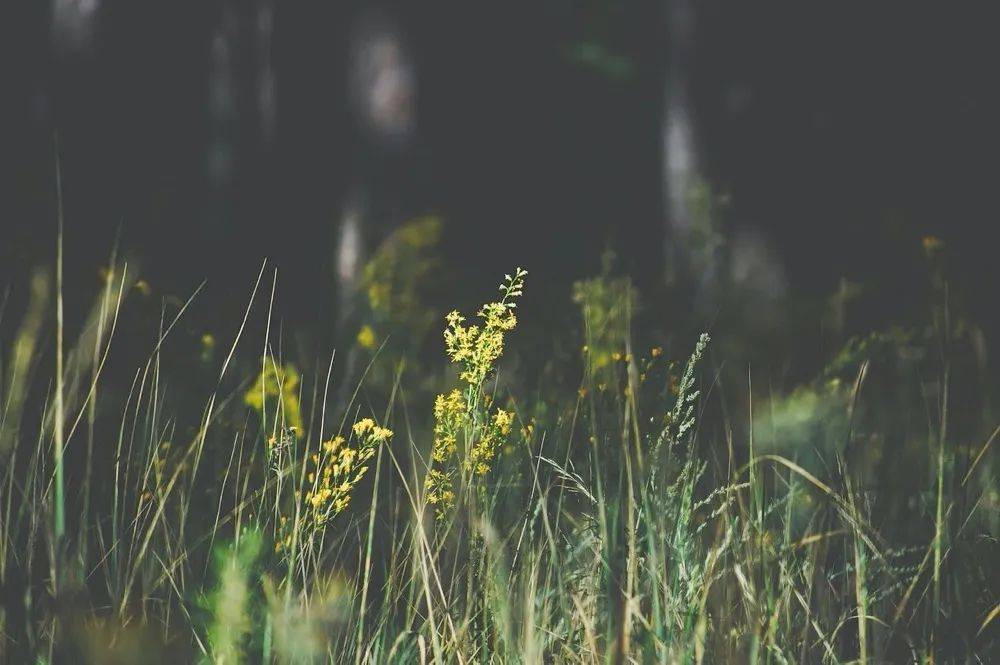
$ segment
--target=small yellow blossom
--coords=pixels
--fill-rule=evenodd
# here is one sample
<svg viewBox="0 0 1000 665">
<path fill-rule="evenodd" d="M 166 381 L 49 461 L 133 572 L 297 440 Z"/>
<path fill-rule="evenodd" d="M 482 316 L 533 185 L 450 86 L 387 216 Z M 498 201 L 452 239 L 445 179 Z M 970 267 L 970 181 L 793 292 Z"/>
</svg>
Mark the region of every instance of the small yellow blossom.
<svg viewBox="0 0 1000 665">
<path fill-rule="evenodd" d="M 503 436 L 505 436 L 509 434 L 513 420 L 513 413 L 502 410 L 498 410 L 494 415 L 494 424 Z"/>
<path fill-rule="evenodd" d="M 353 429 L 354 434 L 359 437 L 363 436 L 370 430 L 376 426 L 373 420 L 369 418 L 365 418 L 355 423 Z"/>
<path fill-rule="evenodd" d="M 357 335 L 357 343 L 363 348 L 371 350 L 375 348 L 376 340 L 375 333 L 371 326 L 366 324 L 360 330 Z"/>
</svg>

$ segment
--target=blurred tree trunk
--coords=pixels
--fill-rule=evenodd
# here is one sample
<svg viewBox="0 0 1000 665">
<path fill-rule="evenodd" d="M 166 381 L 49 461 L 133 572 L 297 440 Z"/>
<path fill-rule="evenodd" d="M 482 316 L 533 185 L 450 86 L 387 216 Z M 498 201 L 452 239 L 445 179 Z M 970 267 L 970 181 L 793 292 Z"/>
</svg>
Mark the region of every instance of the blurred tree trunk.
<svg viewBox="0 0 1000 665">
<path fill-rule="evenodd" d="M 665 249 L 666 277 L 670 283 L 685 279 L 689 272 L 703 270 L 709 267 L 702 265 L 704 258 L 697 260 L 691 253 L 695 220 L 692 208 L 692 190 L 700 180 L 699 165 L 701 152 L 696 133 L 690 88 L 695 34 L 693 0 L 666 0 L 666 28 L 668 49 L 661 135 L 663 150 L 663 180 L 662 187 L 666 217 Z"/>
</svg>

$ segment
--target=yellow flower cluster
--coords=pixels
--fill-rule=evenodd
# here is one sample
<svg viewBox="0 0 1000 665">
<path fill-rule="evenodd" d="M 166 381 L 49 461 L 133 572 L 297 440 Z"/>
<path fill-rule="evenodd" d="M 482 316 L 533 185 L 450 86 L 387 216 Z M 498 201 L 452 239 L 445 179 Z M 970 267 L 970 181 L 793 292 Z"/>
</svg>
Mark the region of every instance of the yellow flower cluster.
<svg viewBox="0 0 1000 665">
<path fill-rule="evenodd" d="M 460 378 L 469 385 L 463 390 L 457 389 L 437 396 L 434 406 L 434 443 L 432 451 L 432 466 L 425 483 L 427 503 L 437 506 L 438 517 L 442 517 L 455 500 L 455 479 L 460 472 L 467 483 L 475 477 L 483 477 L 490 471 L 492 462 L 512 428 L 514 417 L 511 412 L 492 408 L 492 396 L 484 392 L 483 385 L 503 351 L 505 334 L 514 328 L 517 322 L 513 312 L 516 298 L 521 295 L 526 271 L 518 268 L 513 276 L 508 275 L 499 289 L 503 295 L 500 301 L 484 305 L 477 314 L 483 321 L 482 325 L 463 326 L 465 319 L 457 311 L 446 315 L 447 326 L 444 332 L 446 351 L 451 361 L 462 366 Z"/>
<path fill-rule="evenodd" d="M 278 368 L 271 358 L 265 358 L 262 371 L 251 388 L 244 394 L 244 403 L 263 414 L 267 402 L 273 399 L 280 407 L 280 416 L 286 428 L 293 432 L 302 432 L 302 421 L 299 394 L 300 375 L 296 367 L 289 362 Z M 268 405 L 268 417 L 274 417 L 275 406 Z"/>
<path fill-rule="evenodd" d="M 356 340 L 361 348 L 372 351 L 395 330 L 406 331 L 408 337 L 419 339 L 428 331 L 437 315 L 427 307 L 425 290 L 439 264 L 434 249 L 442 235 L 442 221 L 434 217 L 421 217 L 404 223 L 377 248 L 363 269 L 358 291 L 367 302 L 368 312 L 364 314 L 365 325 L 360 328 Z"/>
<path fill-rule="evenodd" d="M 438 517 L 443 517 L 454 502 L 456 494 L 454 485 L 457 473 L 461 470 L 468 481 L 477 476 L 481 478 L 489 473 L 493 461 L 506 438 L 512 430 L 514 414 L 498 408 L 491 417 L 478 414 L 476 408 L 466 402 L 463 394 L 457 389 L 446 395 L 439 395 L 435 405 L 436 422 L 434 447 L 432 453 L 433 466 L 426 479 L 425 486 L 427 504 L 436 505 Z M 460 457 L 458 446 L 458 436 L 464 432 L 467 445 Z M 480 418 L 484 420 L 484 424 L 477 424 Z"/>
<path fill-rule="evenodd" d="M 393 432 L 386 428 L 378 426 L 372 419 L 368 418 L 358 421 L 353 427 L 353 431 L 355 436 L 373 444 L 380 443 L 386 441 L 393 436 Z"/>
<path fill-rule="evenodd" d="M 354 435 L 358 440 L 357 447 L 346 446 L 344 437 L 338 436 L 323 443 L 320 452 L 313 454 L 308 460 L 314 468 L 306 477 L 312 488 L 305 496 L 311 520 L 320 525 L 345 510 L 350 502 L 351 491 L 361 481 L 368 469 L 367 463 L 374 454 L 379 444 L 389 440 L 393 435 L 391 430 L 379 426 L 369 418 L 356 422 L 353 428 Z"/>
<path fill-rule="evenodd" d="M 443 463 L 457 452 L 457 436 L 464 422 L 467 407 L 465 398 L 460 390 L 456 389 L 447 395 L 439 394 L 435 400 L 434 411 L 435 420 L 432 456 L 435 462 Z"/>
<path fill-rule="evenodd" d="M 426 500 L 429 504 L 437 506 L 439 518 L 444 515 L 444 510 L 454 504 L 455 493 L 453 489 L 455 465 L 454 461 L 458 454 L 458 436 L 470 421 L 469 406 L 465 395 L 460 390 L 456 389 L 447 394 L 439 394 L 435 400 L 434 411 L 435 421 L 432 454 L 432 467 L 425 481 Z"/>
<path fill-rule="evenodd" d="M 477 314 L 486 322 L 482 327 L 474 325 L 466 327 L 462 325 L 465 319 L 456 311 L 449 313 L 446 318 L 448 325 L 444 333 L 447 354 L 452 362 L 464 365 L 460 377 L 474 387 L 480 385 L 492 369 L 497 359 L 502 355 L 504 343 L 504 334 L 516 327 L 516 318 L 509 307 L 502 303 L 491 303 L 484 306 Z"/>
<path fill-rule="evenodd" d="M 426 500 L 428 504 L 436 506 L 438 517 L 442 517 L 446 508 L 454 504 L 455 494 L 453 488 L 453 480 L 450 474 L 444 472 L 439 469 L 432 468 L 427 477 L 425 482 Z"/>
<path fill-rule="evenodd" d="M 490 465 L 503 441 L 510 432 L 513 420 L 513 414 L 503 410 L 497 410 L 480 438 L 471 449 L 464 463 L 467 471 L 471 471 L 480 476 L 486 475 L 490 469 Z"/>
<path fill-rule="evenodd" d="M 446 351 L 452 362 L 462 365 L 461 378 L 478 389 L 503 352 L 505 334 L 516 326 L 517 320 L 513 312 L 516 307 L 515 299 L 521 295 L 526 271 L 518 268 L 513 276 L 507 274 L 499 289 L 503 296 L 500 301 L 484 305 L 477 314 L 484 321 L 482 326 L 463 326 L 465 319 L 459 312 L 453 311 L 446 316 L 447 326 L 444 332 Z"/>
</svg>

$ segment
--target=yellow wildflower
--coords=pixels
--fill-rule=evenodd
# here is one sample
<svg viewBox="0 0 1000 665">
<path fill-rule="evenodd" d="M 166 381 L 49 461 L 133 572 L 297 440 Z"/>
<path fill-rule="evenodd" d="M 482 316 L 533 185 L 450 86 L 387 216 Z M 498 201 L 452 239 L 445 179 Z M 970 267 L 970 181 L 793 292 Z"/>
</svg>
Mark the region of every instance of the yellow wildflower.
<svg viewBox="0 0 1000 665">
<path fill-rule="evenodd" d="M 353 427 L 353 431 L 356 436 L 360 437 L 366 434 L 370 430 L 376 426 L 373 420 L 369 418 L 365 418 L 355 423 Z"/>
<path fill-rule="evenodd" d="M 356 447 L 347 446 L 343 436 L 337 436 L 321 444 L 321 452 L 313 453 L 308 460 L 316 467 L 316 471 L 307 474 L 308 482 L 315 485 L 318 477 L 321 481 L 314 491 L 308 492 L 305 497 L 307 512 L 303 519 L 303 524 L 317 529 L 347 508 L 350 502 L 350 494 L 366 474 L 368 467 L 365 462 L 373 456 L 378 445 L 392 437 L 392 431 L 378 425 L 370 417 L 356 422 L 352 428 L 359 441 Z"/>
<path fill-rule="evenodd" d="M 375 347 L 376 342 L 375 333 L 371 326 L 366 324 L 358 331 L 357 340 L 358 344 L 363 348 L 371 350 Z"/>
<path fill-rule="evenodd" d="M 492 461 L 513 427 L 513 413 L 501 409 L 493 410 L 493 396 L 482 389 L 503 353 L 505 334 L 516 327 L 515 300 L 520 296 L 526 272 L 519 268 L 513 276 L 507 275 L 500 287 L 501 299 L 483 306 L 477 313 L 481 324 L 465 326 L 466 319 L 456 310 L 445 316 L 446 326 L 444 332 L 445 350 L 450 360 L 461 367 L 459 377 L 466 385 L 464 390 L 456 389 L 436 397 L 434 405 L 434 441 L 432 451 L 432 467 L 425 480 L 426 503 L 436 506 L 437 517 L 442 518 L 455 501 L 455 481 L 460 474 L 467 479 L 486 476 L 490 471 Z"/>
<path fill-rule="evenodd" d="M 502 410 L 498 410 L 494 415 L 494 424 L 502 435 L 505 436 L 509 434 L 513 420 L 513 413 Z"/>
</svg>

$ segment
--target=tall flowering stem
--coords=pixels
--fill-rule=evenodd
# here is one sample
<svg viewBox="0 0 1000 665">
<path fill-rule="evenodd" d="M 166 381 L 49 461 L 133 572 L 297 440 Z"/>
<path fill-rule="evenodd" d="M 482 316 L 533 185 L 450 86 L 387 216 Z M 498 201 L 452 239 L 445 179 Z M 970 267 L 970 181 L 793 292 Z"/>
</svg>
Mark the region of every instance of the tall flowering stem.
<svg viewBox="0 0 1000 665">
<path fill-rule="evenodd" d="M 459 378 L 463 386 L 436 397 L 434 409 L 435 422 L 431 469 L 425 483 L 426 501 L 434 506 L 439 520 L 449 515 L 458 496 L 473 489 L 481 493 L 498 451 L 513 427 L 513 414 L 493 405 L 492 395 L 486 391 L 485 386 L 504 350 L 505 335 L 516 327 L 516 299 L 521 296 L 527 270 L 517 268 L 513 275 L 507 275 L 499 288 L 501 299 L 482 306 L 477 315 L 482 323 L 465 326 L 466 319 L 457 310 L 447 314 L 444 335 L 446 352 L 451 362 L 460 366 Z"/>
</svg>

